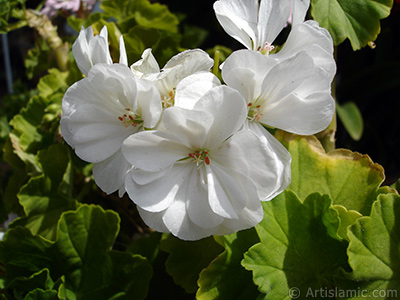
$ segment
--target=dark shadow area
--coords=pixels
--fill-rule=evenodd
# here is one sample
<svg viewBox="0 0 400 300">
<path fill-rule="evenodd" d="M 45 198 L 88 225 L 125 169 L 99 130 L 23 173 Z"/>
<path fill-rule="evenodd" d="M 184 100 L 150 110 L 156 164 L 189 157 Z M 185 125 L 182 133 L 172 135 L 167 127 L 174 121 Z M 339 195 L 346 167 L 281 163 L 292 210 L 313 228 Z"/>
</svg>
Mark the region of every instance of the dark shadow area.
<svg viewBox="0 0 400 300">
<path fill-rule="evenodd" d="M 337 141 L 337 147 L 347 148 L 370 156 L 374 162 L 381 164 L 385 168 L 386 179 L 385 184 L 392 184 L 400 178 L 400 158 L 398 151 L 400 144 L 400 123 L 399 118 L 400 108 L 400 3 L 395 2 L 391 15 L 386 19 L 381 20 L 381 32 L 376 41 L 376 48 L 372 49 L 368 47 L 354 52 L 347 40 L 338 47 L 338 65 L 336 97 L 338 102 L 342 104 L 351 101 L 355 102 L 359 108 L 364 119 L 364 134 L 359 141 L 353 141 L 340 122 L 338 122 Z"/>
</svg>

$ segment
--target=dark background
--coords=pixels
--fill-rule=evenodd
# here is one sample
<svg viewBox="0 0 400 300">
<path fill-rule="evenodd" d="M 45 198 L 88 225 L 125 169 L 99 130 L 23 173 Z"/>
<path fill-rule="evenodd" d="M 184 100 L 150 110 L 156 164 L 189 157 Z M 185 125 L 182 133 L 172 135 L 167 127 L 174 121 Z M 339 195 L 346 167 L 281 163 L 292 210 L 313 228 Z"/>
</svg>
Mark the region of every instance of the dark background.
<svg viewBox="0 0 400 300">
<path fill-rule="evenodd" d="M 360 141 L 353 141 L 338 120 L 337 143 L 338 148 L 343 147 L 369 155 L 373 161 L 382 165 L 385 169 L 387 178 L 385 184 L 391 184 L 398 180 L 400 176 L 399 134 L 400 130 L 400 7 L 400 1 L 396 0 L 391 14 L 388 18 L 381 20 L 381 33 L 376 41 L 376 49 L 367 47 L 357 51 L 353 51 L 348 40 L 337 47 L 337 61 L 338 69 L 336 83 L 336 97 L 338 102 L 343 104 L 348 101 L 354 101 L 361 111 L 364 121 L 365 128 L 364 133 Z M 206 29 L 209 33 L 204 41 L 199 47 L 203 49 L 211 48 L 218 44 L 226 46 L 234 50 L 243 48 L 241 45 L 223 31 L 216 19 L 212 7 L 214 0 L 193 1 L 171 0 L 162 0 L 158 2 L 168 5 L 172 12 L 178 15 L 181 20 L 182 31 L 184 25 L 194 25 Z M 35 88 L 38 79 L 28 80 L 25 75 L 24 58 L 28 50 L 33 47 L 36 33 L 31 28 L 23 28 L 9 33 L 8 37 L 13 76 L 14 81 L 18 81 L 27 88 Z M 6 83 L 3 60 L 3 50 L 0 48 L 0 100 L 7 94 Z M 27 6 L 33 8 L 41 2 L 33 0 L 27 2 Z"/>
</svg>

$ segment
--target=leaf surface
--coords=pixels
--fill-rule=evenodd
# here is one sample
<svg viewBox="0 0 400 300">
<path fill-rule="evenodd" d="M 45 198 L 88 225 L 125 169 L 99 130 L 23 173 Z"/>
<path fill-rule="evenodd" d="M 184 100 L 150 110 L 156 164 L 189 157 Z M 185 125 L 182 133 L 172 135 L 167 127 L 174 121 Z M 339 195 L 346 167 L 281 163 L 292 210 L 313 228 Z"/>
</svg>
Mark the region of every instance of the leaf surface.
<svg viewBox="0 0 400 300">
<path fill-rule="evenodd" d="M 334 277 L 337 273 L 340 266 L 348 269 L 346 251 L 347 243 L 340 241 L 337 233 L 339 226 L 339 218 L 337 213 L 331 206 L 331 200 L 328 195 L 312 194 L 301 203 L 297 196 L 292 191 L 286 191 L 271 201 L 263 203 L 265 218 L 255 227 L 262 241 L 250 248 L 242 262 L 244 267 L 253 272 L 254 282 L 259 286 L 259 290 L 265 294 L 264 299 L 290 299 L 290 289 L 295 288 L 304 296 L 311 290 L 323 289 L 334 285 Z"/>
<path fill-rule="evenodd" d="M 338 45 L 348 38 L 352 46 L 353 50 L 357 50 L 367 45 L 368 42 L 375 41 L 380 31 L 380 19 L 386 18 L 390 13 L 391 8 L 394 0 L 314 0 L 311 3 L 311 15 L 321 26 L 329 30 L 333 38 L 335 45 Z"/>
</svg>

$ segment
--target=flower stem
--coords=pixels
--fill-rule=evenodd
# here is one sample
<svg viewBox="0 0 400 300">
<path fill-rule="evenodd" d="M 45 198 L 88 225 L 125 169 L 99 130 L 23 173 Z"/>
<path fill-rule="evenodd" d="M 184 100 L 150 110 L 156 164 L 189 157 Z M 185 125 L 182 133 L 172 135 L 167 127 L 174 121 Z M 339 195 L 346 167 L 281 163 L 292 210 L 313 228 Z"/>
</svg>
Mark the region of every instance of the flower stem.
<svg viewBox="0 0 400 300">
<path fill-rule="evenodd" d="M 214 75 L 218 77 L 219 71 L 219 67 L 220 53 L 217 49 L 214 54 L 214 62 L 213 71 L 212 71 Z"/>
</svg>

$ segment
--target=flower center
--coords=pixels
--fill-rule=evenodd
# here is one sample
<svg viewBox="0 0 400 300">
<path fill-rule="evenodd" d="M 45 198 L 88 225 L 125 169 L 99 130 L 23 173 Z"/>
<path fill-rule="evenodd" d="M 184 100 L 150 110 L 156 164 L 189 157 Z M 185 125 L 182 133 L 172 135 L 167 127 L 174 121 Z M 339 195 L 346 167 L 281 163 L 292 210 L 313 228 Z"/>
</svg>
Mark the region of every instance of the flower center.
<svg viewBox="0 0 400 300">
<path fill-rule="evenodd" d="M 250 102 L 248 105 L 249 110 L 248 113 L 248 119 L 252 121 L 256 121 L 259 122 L 263 114 L 262 109 L 261 111 L 261 106 L 256 103 L 254 104 Z"/>
<path fill-rule="evenodd" d="M 139 126 L 139 129 L 142 125 L 143 121 L 140 116 L 135 114 L 130 108 L 125 108 L 125 112 L 123 115 L 119 116 L 118 117 L 118 118 L 121 122 L 125 128 L 127 128 L 131 126 L 136 128 L 137 127 Z"/>
<path fill-rule="evenodd" d="M 268 42 L 266 42 L 264 47 L 263 48 L 259 47 L 260 48 L 256 50 L 260 51 L 263 55 L 267 55 L 268 56 L 271 51 L 274 50 L 275 47 L 270 43 Z"/>
<path fill-rule="evenodd" d="M 161 99 L 162 103 L 164 108 L 167 108 L 173 106 L 174 104 L 175 90 L 176 90 L 175 88 L 169 92 L 167 96 L 162 96 Z"/>
<path fill-rule="evenodd" d="M 188 155 L 192 160 L 192 161 L 196 163 L 198 167 L 202 165 L 203 163 L 203 162 L 208 165 L 210 164 L 210 159 L 208 155 L 209 154 L 208 150 L 198 149 L 200 150 L 196 150 Z"/>
</svg>

